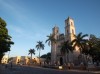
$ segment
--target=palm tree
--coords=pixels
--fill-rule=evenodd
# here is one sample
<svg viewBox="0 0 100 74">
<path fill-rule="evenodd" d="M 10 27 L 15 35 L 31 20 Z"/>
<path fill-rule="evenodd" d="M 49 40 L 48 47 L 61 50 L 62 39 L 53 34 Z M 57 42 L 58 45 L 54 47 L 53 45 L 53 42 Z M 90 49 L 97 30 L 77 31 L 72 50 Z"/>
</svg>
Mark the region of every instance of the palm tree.
<svg viewBox="0 0 100 74">
<path fill-rule="evenodd" d="M 69 62 L 69 56 L 68 56 L 69 55 L 69 52 L 73 52 L 73 49 L 70 43 L 69 43 L 69 41 L 66 41 L 62 44 L 60 51 L 63 56 L 66 56 L 67 55 L 67 62 Z M 66 58 L 66 57 L 65 57 Z M 66 59 L 65 60 L 66 60 Z M 66 62 L 66 61 L 65 62 Z"/>
<path fill-rule="evenodd" d="M 77 35 L 74 35 L 75 39 L 71 42 L 73 46 L 74 50 L 76 46 L 79 48 L 80 54 L 80 58 L 81 62 L 83 62 L 82 59 L 83 61 L 82 57 L 82 53 L 85 46 L 87 42 L 87 39 L 84 38 L 88 36 L 88 34 L 86 34 L 82 35 L 82 32 Z"/>
<path fill-rule="evenodd" d="M 46 53 L 48 54 L 44 54 L 40 57 L 43 58 L 47 59 L 45 60 L 47 64 L 50 62 L 51 58 L 51 52 Z"/>
<path fill-rule="evenodd" d="M 83 54 L 94 56 L 91 54 L 94 54 L 94 52 L 97 48 L 98 50 L 98 45 L 97 47 L 98 42 L 97 38 L 93 35 L 91 34 L 89 38 L 90 39 L 86 41 L 88 42 L 84 45 L 82 53 L 85 53 Z"/>
<path fill-rule="evenodd" d="M 49 38 L 45 41 L 47 44 L 47 41 L 49 46 L 53 43 L 55 43 L 56 45 L 57 41 L 54 37 L 54 34 L 49 34 L 51 35 L 47 36 Z"/>
<path fill-rule="evenodd" d="M 94 59 L 96 61 L 100 60 L 99 58 L 100 56 L 100 38 L 98 38 L 94 35 L 91 34 L 89 39 L 88 46 L 89 44 L 89 49 L 88 53 L 91 57 L 92 55 L 93 62 L 94 64 Z"/>
<path fill-rule="evenodd" d="M 52 50 L 53 49 L 57 50 L 56 49 L 57 39 L 55 39 L 55 34 L 50 34 L 48 37 L 47 35 L 48 39 L 46 40 L 46 44 L 48 42 L 49 47 L 51 45 L 51 60 L 52 64 L 55 64 L 56 60 L 56 56 L 55 57 L 53 53 L 54 53 Z M 55 58 L 55 62 L 54 59 L 53 58 Z M 54 54 L 56 55 L 56 53 Z"/>
<path fill-rule="evenodd" d="M 81 54 L 82 54 L 82 51 L 84 50 L 82 50 L 84 46 L 87 42 L 86 38 L 85 40 L 84 38 L 88 36 L 88 34 L 82 35 L 82 32 L 80 33 L 76 36 L 77 35 L 74 35 L 75 39 L 71 42 L 74 48 L 77 46 L 78 46 Z"/>
<path fill-rule="evenodd" d="M 39 50 L 39 62 L 40 60 L 40 53 L 41 49 L 44 50 L 44 43 L 43 45 L 42 41 L 38 41 L 37 43 L 38 43 L 36 46 L 37 50 Z"/>
<path fill-rule="evenodd" d="M 35 49 L 30 49 L 29 52 L 28 56 L 30 53 L 31 55 L 31 61 L 32 59 L 32 54 L 36 55 L 35 54 Z"/>
<path fill-rule="evenodd" d="M 48 52 L 47 55 L 46 59 L 47 65 L 51 60 L 51 52 Z"/>
</svg>

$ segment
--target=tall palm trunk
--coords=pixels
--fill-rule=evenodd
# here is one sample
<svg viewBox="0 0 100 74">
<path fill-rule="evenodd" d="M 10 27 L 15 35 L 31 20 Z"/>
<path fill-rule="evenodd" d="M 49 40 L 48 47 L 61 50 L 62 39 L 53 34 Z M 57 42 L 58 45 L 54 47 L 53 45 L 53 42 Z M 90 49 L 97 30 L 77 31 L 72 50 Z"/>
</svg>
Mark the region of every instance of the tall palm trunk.
<svg viewBox="0 0 100 74">
<path fill-rule="evenodd" d="M 55 42 L 55 62 L 57 62 L 57 57 L 56 59 L 57 55 L 57 46 Z"/>
<path fill-rule="evenodd" d="M 67 63 L 69 63 L 69 54 L 67 52 Z"/>
<path fill-rule="evenodd" d="M 40 48 L 39 50 L 39 63 L 40 61 Z"/>
<path fill-rule="evenodd" d="M 51 44 L 51 64 L 54 65 L 55 56 L 53 55 L 55 54 L 54 51 L 54 45 L 52 41 Z"/>
<path fill-rule="evenodd" d="M 32 64 L 32 52 L 31 54 L 31 60 L 30 60 Z"/>
<path fill-rule="evenodd" d="M 64 61 L 65 64 L 67 62 L 66 55 L 66 54 L 63 55 Z"/>
<path fill-rule="evenodd" d="M 66 63 L 66 54 L 62 57 L 64 57 L 64 63 Z"/>
<path fill-rule="evenodd" d="M 79 63 L 83 62 L 83 59 L 82 50 L 81 46 L 79 46 L 80 53 L 79 57 L 80 56 L 79 62 L 81 62 Z"/>
</svg>

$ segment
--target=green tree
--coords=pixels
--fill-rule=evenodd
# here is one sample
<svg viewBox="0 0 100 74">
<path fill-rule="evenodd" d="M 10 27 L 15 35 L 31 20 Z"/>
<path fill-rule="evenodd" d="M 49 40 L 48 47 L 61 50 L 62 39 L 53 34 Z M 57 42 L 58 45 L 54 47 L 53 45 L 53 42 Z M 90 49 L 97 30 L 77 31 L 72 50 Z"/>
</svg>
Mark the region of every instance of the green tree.
<svg viewBox="0 0 100 74">
<path fill-rule="evenodd" d="M 55 64 L 56 60 L 55 62 L 52 58 L 53 56 L 54 58 L 52 49 L 56 50 L 57 42 L 58 42 L 56 38 L 55 40 L 55 34 L 50 34 L 48 37 L 47 35 L 48 39 L 46 40 L 46 44 L 48 42 L 49 47 L 51 44 L 51 60 L 52 64 Z M 55 45 L 55 49 L 54 47 Z M 56 59 L 56 58 L 55 57 L 55 59 Z"/>
<path fill-rule="evenodd" d="M 11 41 L 11 37 L 12 36 L 8 35 L 8 29 L 5 27 L 7 26 L 5 21 L 1 18 L 0 19 L 0 62 L 1 64 L 1 60 L 5 52 L 10 51 L 10 48 L 12 44 L 15 44 L 13 43 L 15 42 Z"/>
<path fill-rule="evenodd" d="M 68 42 L 70 41 L 65 41 L 62 45 L 60 51 L 63 56 L 65 56 L 65 63 L 66 61 L 66 54 L 67 56 L 67 62 L 69 62 L 69 58 L 68 54 L 69 56 L 69 52 L 73 52 L 73 49 L 70 43 Z"/>
<path fill-rule="evenodd" d="M 77 35 L 74 35 L 75 39 L 71 42 L 74 48 L 77 46 L 78 46 L 81 54 L 82 54 L 83 48 L 85 44 L 86 46 L 87 41 L 88 40 L 84 38 L 88 36 L 88 34 L 86 34 L 82 35 L 82 32 Z"/>
<path fill-rule="evenodd" d="M 88 42 L 89 48 L 88 53 L 91 57 L 92 56 L 94 62 L 95 62 L 99 61 L 100 63 L 100 57 L 99 59 L 100 55 L 100 38 L 98 38 L 94 35 L 91 34 L 89 40 L 89 44 Z"/>
<path fill-rule="evenodd" d="M 76 48 L 74 47 L 78 47 L 80 52 L 80 54 L 78 58 L 79 59 L 79 63 L 83 62 L 84 64 L 85 62 L 85 58 L 83 56 L 84 51 L 84 47 L 85 47 L 87 43 L 87 39 L 84 38 L 88 36 L 88 34 L 86 34 L 82 35 L 82 32 L 80 33 L 78 35 L 74 35 L 75 39 L 71 42 L 74 49 Z"/>
<path fill-rule="evenodd" d="M 48 39 L 46 41 L 47 44 L 47 41 L 49 46 L 53 44 L 53 43 L 56 44 L 57 42 L 58 41 L 54 38 L 54 34 L 50 34 L 48 37 L 47 35 Z"/>
<path fill-rule="evenodd" d="M 49 51 L 47 54 L 43 54 L 41 57 L 41 58 L 45 58 L 47 60 L 45 60 L 48 64 L 51 60 L 51 53 Z"/>
<path fill-rule="evenodd" d="M 43 54 L 42 56 L 41 54 L 41 58 L 46 58 L 47 56 L 47 54 Z"/>
<path fill-rule="evenodd" d="M 35 49 L 30 49 L 29 52 L 28 56 L 30 53 L 31 55 L 31 61 L 32 59 L 32 54 L 36 55 L 35 54 Z"/>
<path fill-rule="evenodd" d="M 44 43 L 43 45 L 42 41 L 38 41 L 36 47 L 38 51 L 39 49 L 39 61 L 40 59 L 40 53 L 41 49 L 44 50 Z"/>
<path fill-rule="evenodd" d="M 97 43 L 96 38 L 95 36 L 91 34 L 89 37 L 89 38 L 85 44 L 84 45 L 82 52 L 83 53 L 87 55 L 90 55 L 88 54 L 93 53 L 94 47 L 96 44 Z"/>
<path fill-rule="evenodd" d="M 51 60 L 51 52 L 49 52 L 48 51 L 47 56 L 46 58 L 50 60 Z"/>
</svg>

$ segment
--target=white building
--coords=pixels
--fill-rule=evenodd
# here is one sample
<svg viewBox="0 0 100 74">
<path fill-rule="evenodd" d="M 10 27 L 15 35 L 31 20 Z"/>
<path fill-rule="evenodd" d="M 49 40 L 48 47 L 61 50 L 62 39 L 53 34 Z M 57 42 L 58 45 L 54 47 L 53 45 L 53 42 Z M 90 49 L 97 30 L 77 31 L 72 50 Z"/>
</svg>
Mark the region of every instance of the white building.
<svg viewBox="0 0 100 74">
<path fill-rule="evenodd" d="M 72 18 L 68 17 L 65 21 L 65 33 L 66 34 L 62 33 L 63 34 L 59 33 L 59 29 L 56 25 L 52 30 L 52 35 L 54 35 L 54 38 L 58 40 L 57 43 L 51 43 L 51 63 L 55 64 L 53 63 L 58 62 L 60 62 L 62 59 L 63 63 L 65 63 L 66 60 L 67 62 L 68 62 L 67 58 L 65 61 L 64 58 L 64 56 L 63 58 L 60 51 L 61 47 L 61 44 L 65 41 L 69 41 L 70 42 L 74 39 L 75 39 L 74 35 L 76 34 L 75 30 L 74 21 Z M 79 54 L 79 51 L 77 50 L 75 50 L 73 54 L 70 52 L 69 55 L 69 62 L 74 62 L 77 61 L 77 58 Z M 66 56 L 65 57 L 68 58 Z M 77 47 L 77 49 L 78 49 L 78 48 Z"/>
<path fill-rule="evenodd" d="M 1 63 L 7 64 L 8 62 L 8 55 L 4 55 L 1 61 Z"/>
</svg>

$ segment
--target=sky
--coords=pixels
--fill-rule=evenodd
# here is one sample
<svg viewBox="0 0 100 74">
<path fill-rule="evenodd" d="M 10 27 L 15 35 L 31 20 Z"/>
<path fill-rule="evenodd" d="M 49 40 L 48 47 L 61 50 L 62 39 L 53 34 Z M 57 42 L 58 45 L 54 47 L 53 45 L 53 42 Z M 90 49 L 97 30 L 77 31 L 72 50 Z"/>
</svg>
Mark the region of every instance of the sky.
<svg viewBox="0 0 100 74">
<path fill-rule="evenodd" d="M 99 31 L 100 25 L 100 0 L 0 0 L 0 17 L 6 21 L 7 25 L 7 27 L 9 34 L 12 38 L 12 41 L 15 43 L 11 47 L 10 55 L 8 55 L 12 57 L 19 56 L 30 56 L 28 55 L 28 51 L 31 47 L 33 50 L 33 47 L 36 51 L 34 56 L 38 56 L 38 52 L 36 48 L 35 47 L 37 43 L 37 41 L 44 41 L 42 42 L 46 45 L 45 46 L 44 50 L 41 51 L 41 55 L 44 54 L 45 54 L 51 51 L 50 48 L 46 42 L 45 44 L 45 42 L 47 38 L 46 36 L 51 34 L 49 33 L 52 33 L 52 29 L 55 25 L 59 27 L 60 33 L 65 33 L 64 26 L 65 28 L 65 19 L 69 18 L 68 17 L 68 16 L 74 19 L 75 26 L 76 30 L 76 34 L 79 34 L 77 33 L 81 32 L 84 34 L 93 34 L 97 36 L 98 37 L 100 37 L 100 29 Z M 6 54 L 8 54 L 7 52 Z"/>
</svg>

